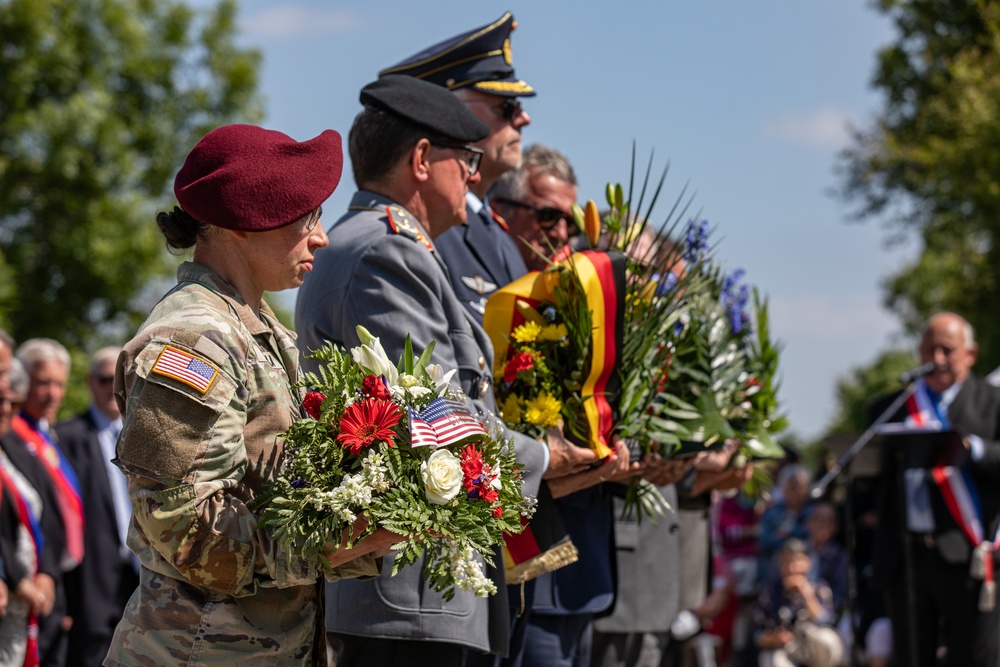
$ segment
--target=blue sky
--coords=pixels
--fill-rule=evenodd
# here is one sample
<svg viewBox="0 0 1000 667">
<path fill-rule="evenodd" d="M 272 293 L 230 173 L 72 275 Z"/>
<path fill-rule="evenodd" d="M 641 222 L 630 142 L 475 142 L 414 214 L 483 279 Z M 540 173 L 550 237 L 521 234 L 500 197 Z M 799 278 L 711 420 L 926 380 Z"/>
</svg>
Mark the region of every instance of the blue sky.
<svg viewBox="0 0 1000 667">
<path fill-rule="evenodd" d="M 834 170 L 838 151 L 848 143 L 848 127 L 869 126 L 881 100 L 870 86 L 877 48 L 892 40 L 892 26 L 863 0 L 745 1 L 728 0 L 592 3 L 512 0 L 505 3 L 400 0 L 360 2 L 242 0 L 241 9 L 242 42 L 263 51 L 261 88 L 266 100 L 266 126 L 303 140 L 331 127 L 346 135 L 359 109 L 358 91 L 382 69 L 440 40 L 493 21 L 509 8 L 519 23 L 512 40 L 517 73 L 538 90 L 538 96 L 524 101 L 533 123 L 523 131 L 525 144 L 540 142 L 564 151 L 578 172 L 581 199 L 602 199 L 606 181 L 627 181 L 633 140 L 643 158 L 654 149 L 656 166 L 671 162 L 666 194 L 657 208 L 662 215 L 686 182 L 695 194 L 695 208 L 718 228 L 721 258 L 728 266 L 745 268 L 748 279 L 770 296 L 774 335 L 784 344 L 782 398 L 796 433 L 807 438 L 818 436 L 833 416 L 835 380 L 893 343 L 903 342 L 897 321 L 881 307 L 880 281 L 917 253 L 914 244 L 886 248 L 885 235 L 876 223 L 849 223 L 851 207 L 830 194 L 839 182 Z M 345 210 L 354 185 L 347 169 L 341 185 L 324 207 L 328 226 Z M 282 293 L 281 302 L 292 304 L 295 293 Z"/>
</svg>

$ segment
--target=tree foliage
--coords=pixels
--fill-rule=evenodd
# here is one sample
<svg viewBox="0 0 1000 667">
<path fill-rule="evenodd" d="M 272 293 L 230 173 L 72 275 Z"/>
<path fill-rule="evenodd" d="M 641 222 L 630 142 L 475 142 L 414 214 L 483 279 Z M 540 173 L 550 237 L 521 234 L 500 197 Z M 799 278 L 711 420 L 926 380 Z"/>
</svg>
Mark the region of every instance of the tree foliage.
<svg viewBox="0 0 1000 667">
<path fill-rule="evenodd" d="M 128 335 L 150 306 L 143 292 L 152 280 L 169 274 L 173 267 L 154 222 L 155 212 L 171 205 L 170 180 L 190 148 L 209 129 L 230 122 L 253 122 L 261 116 L 256 89 L 260 53 L 235 46 L 236 0 L 224 0 L 202 12 L 176 0 L 0 0 L 0 216 L 0 324 L 20 340 L 35 336 L 50 336 L 73 348 L 95 348 L 110 331 L 119 336 Z"/>
<path fill-rule="evenodd" d="M 886 302 L 901 317 L 907 329 L 914 332 L 933 311 L 952 310 L 965 316 L 976 328 L 986 369 L 1000 363 L 1000 320 L 993 315 L 1000 307 L 1000 162 L 1000 3 L 990 0 L 878 0 L 876 8 L 894 21 L 898 39 L 880 52 L 873 83 L 884 95 L 884 106 L 873 126 L 855 133 L 852 145 L 841 157 L 842 195 L 859 204 L 858 217 L 885 219 L 898 236 L 915 235 L 923 242 L 921 256 L 885 282 Z"/>
<path fill-rule="evenodd" d="M 836 391 L 838 407 L 837 414 L 827 430 L 827 434 L 844 433 L 854 433 L 864 431 L 868 425 L 868 407 L 872 400 L 880 396 L 902 388 L 898 378 L 905 371 L 917 364 L 917 357 L 913 351 L 902 349 L 894 349 L 881 353 L 870 365 L 853 368 L 849 374 L 838 381 Z"/>
</svg>

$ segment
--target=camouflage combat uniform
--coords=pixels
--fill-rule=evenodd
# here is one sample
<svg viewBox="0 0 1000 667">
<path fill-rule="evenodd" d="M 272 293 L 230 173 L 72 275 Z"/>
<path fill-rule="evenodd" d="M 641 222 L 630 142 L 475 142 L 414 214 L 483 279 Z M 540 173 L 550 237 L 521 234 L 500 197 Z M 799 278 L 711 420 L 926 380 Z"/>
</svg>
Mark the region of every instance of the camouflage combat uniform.
<svg viewBox="0 0 1000 667">
<path fill-rule="evenodd" d="M 127 476 L 133 515 L 127 542 L 142 564 L 139 587 L 131 597 L 104 665 L 297 665 L 326 663 L 323 640 L 319 574 L 303 561 L 281 550 L 247 507 L 275 476 L 283 448 L 275 437 L 300 416 L 301 396 L 287 387 L 300 376 L 294 339 L 262 302 L 259 319 L 230 284 L 201 264 L 183 263 L 178 271 L 179 285 L 163 298 L 118 360 L 115 384 L 116 396 L 125 418 L 115 460 Z M 376 576 L 376 560 L 368 556 L 342 566 L 339 577 Z"/>
</svg>

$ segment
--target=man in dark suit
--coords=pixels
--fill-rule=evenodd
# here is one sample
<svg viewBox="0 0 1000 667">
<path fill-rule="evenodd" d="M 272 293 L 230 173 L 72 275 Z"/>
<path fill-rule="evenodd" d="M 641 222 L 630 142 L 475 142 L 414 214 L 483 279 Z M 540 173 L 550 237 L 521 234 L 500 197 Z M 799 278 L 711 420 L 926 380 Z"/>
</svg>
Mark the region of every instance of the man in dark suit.
<svg viewBox="0 0 1000 667">
<path fill-rule="evenodd" d="M 897 665 L 934 666 L 940 627 L 950 666 L 996 666 L 1000 657 L 997 634 L 998 614 L 995 596 L 983 582 L 982 559 L 994 559 L 994 551 L 985 544 L 996 540 L 1000 508 L 1000 390 L 970 373 L 978 352 L 969 323 L 954 313 L 939 313 L 926 322 L 919 347 L 921 361 L 934 363 L 935 371 L 916 381 L 915 393 L 890 420 L 911 426 L 959 431 L 965 451 L 947 467 L 908 469 L 903 472 L 907 507 L 900 513 L 896 458 L 889 450 L 885 452 L 874 559 L 874 580 L 882 582 L 894 629 L 894 647 Z M 912 557 L 914 589 L 907 596 L 904 555 L 898 520 L 904 515 Z M 973 503 L 965 504 L 967 518 L 963 519 L 962 504 L 952 500 L 970 493 L 979 497 L 979 508 Z M 874 405 L 872 415 L 879 415 L 897 395 L 886 397 Z M 910 641 L 907 610 L 911 603 L 916 629 L 914 640 Z M 910 643 L 916 648 L 916 656 L 910 655 Z"/>
<path fill-rule="evenodd" d="M 138 583 L 137 564 L 125 543 L 131 512 L 124 475 L 111 461 L 115 455 L 115 446 L 122 422 L 113 391 L 114 370 L 119 348 L 107 347 L 93 355 L 86 381 L 93 401 L 85 412 L 55 427 L 59 440 L 80 478 L 86 525 L 83 563 L 65 576 L 70 614 L 76 621 L 70 631 L 68 664 L 86 667 L 100 665 L 107 653 L 114 631 L 129 598 Z"/>
</svg>

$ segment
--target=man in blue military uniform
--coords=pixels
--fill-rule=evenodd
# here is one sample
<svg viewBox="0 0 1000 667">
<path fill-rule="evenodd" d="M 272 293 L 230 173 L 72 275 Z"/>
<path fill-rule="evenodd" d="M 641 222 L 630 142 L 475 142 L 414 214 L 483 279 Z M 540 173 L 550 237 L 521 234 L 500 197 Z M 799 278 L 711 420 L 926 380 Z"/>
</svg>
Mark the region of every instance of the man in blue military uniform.
<svg viewBox="0 0 1000 667">
<path fill-rule="evenodd" d="M 520 166 L 522 157 L 521 130 L 532 121 L 517 98 L 535 96 L 534 88 L 514 75 L 510 36 L 516 26 L 512 13 L 507 12 L 498 20 L 439 43 L 384 70 L 379 74 L 404 74 L 448 88 L 465 103 L 471 112 L 489 127 L 489 135 L 474 145 L 484 151 L 480 166 L 480 181 L 471 184 L 467 197 L 468 211 L 466 224 L 446 231 L 434 242 L 450 272 L 455 291 L 464 306 L 481 322 L 487 298 L 498 288 L 525 274 L 527 269 L 503 219 L 494 213 L 485 198 L 490 187 L 503 173 Z"/>
</svg>

